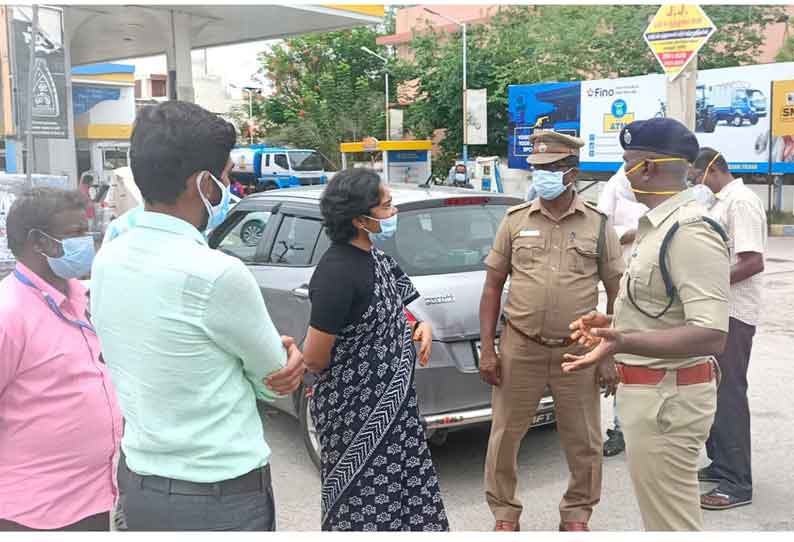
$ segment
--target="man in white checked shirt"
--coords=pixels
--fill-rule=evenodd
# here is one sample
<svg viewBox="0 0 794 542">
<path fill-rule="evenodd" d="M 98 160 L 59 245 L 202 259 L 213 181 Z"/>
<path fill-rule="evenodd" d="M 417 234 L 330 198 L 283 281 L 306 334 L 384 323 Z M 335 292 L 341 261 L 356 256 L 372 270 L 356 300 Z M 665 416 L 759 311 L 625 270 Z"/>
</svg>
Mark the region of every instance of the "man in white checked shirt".
<svg viewBox="0 0 794 542">
<path fill-rule="evenodd" d="M 718 220 L 732 240 L 731 253 L 731 301 L 729 335 L 725 350 L 718 358 L 722 374 L 714 423 L 707 444 L 707 453 L 712 463 L 699 472 L 699 480 L 719 483 L 716 488 L 700 497 L 702 509 L 723 510 L 749 504 L 752 499 L 750 416 L 747 395 L 747 374 L 753 339 L 761 308 L 764 262 L 767 239 L 767 221 L 764 207 L 758 196 L 744 184 L 741 178 L 734 179 L 723 156 L 716 150 L 704 147 L 689 171 L 692 184 L 704 184 L 715 194 L 715 202 L 710 211 L 711 216 Z"/>
</svg>

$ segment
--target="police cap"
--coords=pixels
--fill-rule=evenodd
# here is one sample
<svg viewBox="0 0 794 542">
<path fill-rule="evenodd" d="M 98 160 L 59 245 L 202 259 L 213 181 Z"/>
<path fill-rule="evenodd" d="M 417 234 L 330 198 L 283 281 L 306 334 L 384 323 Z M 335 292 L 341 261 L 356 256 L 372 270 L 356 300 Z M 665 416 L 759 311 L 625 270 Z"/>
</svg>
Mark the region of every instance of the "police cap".
<svg viewBox="0 0 794 542">
<path fill-rule="evenodd" d="M 579 157 L 579 148 L 584 147 L 584 141 L 579 138 L 560 133 L 552 130 L 536 130 L 530 135 L 529 140 L 533 145 L 533 149 L 532 154 L 527 157 L 527 163 L 534 165 L 538 165 L 549 164 L 571 156 Z"/>
<path fill-rule="evenodd" d="M 686 159 L 690 163 L 696 160 L 699 150 L 699 145 L 695 135 L 680 122 L 670 118 L 652 118 L 647 120 L 634 121 L 623 128 L 620 133 L 620 143 L 624 150 L 637 150 Z"/>
</svg>

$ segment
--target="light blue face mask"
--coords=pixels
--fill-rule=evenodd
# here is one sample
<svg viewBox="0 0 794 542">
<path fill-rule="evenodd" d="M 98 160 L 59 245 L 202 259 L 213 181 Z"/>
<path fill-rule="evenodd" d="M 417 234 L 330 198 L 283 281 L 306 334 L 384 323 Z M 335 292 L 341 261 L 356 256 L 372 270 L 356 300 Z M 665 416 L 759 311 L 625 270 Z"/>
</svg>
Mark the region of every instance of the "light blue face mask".
<svg viewBox="0 0 794 542">
<path fill-rule="evenodd" d="M 51 257 L 45 254 L 50 267 L 54 274 L 64 279 L 72 279 L 85 277 L 90 273 L 92 264 L 95 256 L 95 248 L 94 239 L 92 235 L 69 238 L 59 240 L 43 232 L 40 233 L 62 245 L 63 255 L 59 257 Z"/>
<path fill-rule="evenodd" d="M 569 169 L 564 172 L 559 171 L 555 172 L 537 169 L 532 172 L 532 177 L 533 185 L 539 196 L 543 199 L 549 201 L 553 200 L 560 196 L 567 188 L 564 182 L 564 176 L 572 170 Z"/>
<path fill-rule="evenodd" d="M 199 194 L 208 212 L 208 222 L 205 230 L 205 234 L 209 232 L 223 222 L 228 214 L 230 206 L 230 199 L 231 195 L 230 188 L 219 181 L 209 172 L 204 172 L 212 179 L 221 190 L 221 201 L 216 205 L 211 205 L 208 200 L 201 191 L 201 184 L 204 174 L 197 176 L 197 183 Z"/>
<path fill-rule="evenodd" d="M 391 238 L 395 235 L 397 227 L 397 213 L 391 217 L 386 219 L 379 219 L 365 215 L 366 217 L 379 222 L 380 226 L 380 232 L 372 233 L 374 232 L 369 232 L 370 239 L 373 241 L 383 241 Z"/>
</svg>

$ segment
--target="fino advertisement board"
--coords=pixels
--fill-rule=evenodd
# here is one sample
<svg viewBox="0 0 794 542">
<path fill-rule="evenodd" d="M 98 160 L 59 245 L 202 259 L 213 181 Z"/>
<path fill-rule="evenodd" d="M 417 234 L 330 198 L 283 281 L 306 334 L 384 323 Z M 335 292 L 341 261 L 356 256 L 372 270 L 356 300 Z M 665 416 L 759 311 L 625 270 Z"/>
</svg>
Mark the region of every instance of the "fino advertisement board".
<svg viewBox="0 0 794 542">
<path fill-rule="evenodd" d="M 667 115 L 665 76 L 660 73 L 636 77 L 578 82 L 510 86 L 508 94 L 509 132 L 509 168 L 527 169 L 526 156 L 532 151 L 527 139 L 537 121 L 547 116 L 543 126 L 581 137 L 586 142 L 580 154 L 582 171 L 616 171 L 622 163 L 622 150 L 618 138 L 621 127 L 633 121 Z M 785 99 L 794 102 L 794 93 L 781 91 L 773 105 L 771 89 L 774 81 L 794 79 L 794 62 L 705 70 L 699 71 L 696 89 L 695 113 L 696 120 L 695 133 L 701 146 L 708 146 L 720 150 L 727 158 L 733 173 L 766 174 L 769 168 L 771 118 L 788 111 L 794 115 L 794 108 L 784 110 Z M 780 135 L 772 138 L 772 173 L 794 173 L 794 135 Z"/>
</svg>

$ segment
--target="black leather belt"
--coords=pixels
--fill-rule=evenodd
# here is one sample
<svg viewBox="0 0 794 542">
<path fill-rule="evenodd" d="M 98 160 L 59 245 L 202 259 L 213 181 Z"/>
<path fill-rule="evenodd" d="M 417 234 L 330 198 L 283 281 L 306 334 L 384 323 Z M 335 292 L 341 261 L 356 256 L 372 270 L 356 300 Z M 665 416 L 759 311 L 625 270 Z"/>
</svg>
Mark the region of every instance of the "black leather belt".
<svg viewBox="0 0 794 542">
<path fill-rule="evenodd" d="M 250 493 L 262 492 L 271 486 L 271 473 L 269 465 L 251 471 L 236 478 L 215 483 L 201 483 L 172 479 L 153 475 L 143 476 L 132 471 L 126 466 L 126 462 L 122 460 L 120 463 L 129 474 L 133 482 L 143 488 L 161 493 L 177 495 L 194 496 L 212 496 L 235 495 Z"/>
</svg>

